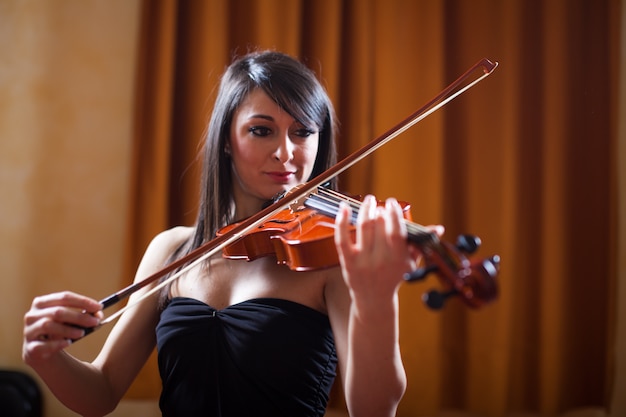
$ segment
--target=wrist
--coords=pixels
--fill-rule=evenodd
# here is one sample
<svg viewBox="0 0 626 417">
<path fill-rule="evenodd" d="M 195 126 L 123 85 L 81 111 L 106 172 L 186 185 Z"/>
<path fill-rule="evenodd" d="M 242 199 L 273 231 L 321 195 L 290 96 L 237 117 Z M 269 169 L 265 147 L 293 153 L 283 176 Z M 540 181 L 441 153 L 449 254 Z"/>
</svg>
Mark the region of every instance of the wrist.
<svg viewBox="0 0 626 417">
<path fill-rule="evenodd" d="M 381 294 L 374 294 L 370 297 L 357 296 L 352 290 L 351 293 L 351 310 L 353 315 L 360 321 L 370 324 L 380 322 L 388 322 L 398 317 L 399 307 L 398 295 L 395 293 L 387 295 Z"/>
</svg>

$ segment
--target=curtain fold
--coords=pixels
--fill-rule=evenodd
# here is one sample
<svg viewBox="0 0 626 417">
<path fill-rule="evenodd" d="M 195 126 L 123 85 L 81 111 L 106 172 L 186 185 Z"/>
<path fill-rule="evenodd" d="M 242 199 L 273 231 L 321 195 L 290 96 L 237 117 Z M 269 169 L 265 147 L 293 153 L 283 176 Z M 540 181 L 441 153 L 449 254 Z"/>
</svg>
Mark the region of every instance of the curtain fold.
<svg viewBox="0 0 626 417">
<path fill-rule="evenodd" d="M 611 126 L 615 130 L 617 139 L 613 151 L 613 166 L 615 173 L 615 177 L 611 183 L 614 205 L 612 215 L 614 226 L 614 234 L 611 239 L 614 245 L 612 251 L 618 259 L 613 269 L 617 280 L 611 284 L 611 291 L 616 295 L 613 301 L 614 306 L 610 320 L 616 324 L 611 330 L 611 335 L 608 348 L 609 354 L 609 367 L 611 371 L 607 376 L 607 383 L 611 388 L 609 395 L 610 411 L 612 416 L 626 415 L 626 402 L 622 396 L 626 389 L 626 332 L 626 255 L 626 198 L 626 142 L 626 120 L 622 115 L 626 113 L 626 8 L 622 1 L 621 10 L 617 7 L 612 9 L 613 28 L 618 35 L 610 39 L 612 49 L 619 52 L 613 56 L 614 63 L 611 77 L 616 93 L 613 98 L 610 112 L 613 122 Z"/>
<path fill-rule="evenodd" d="M 375 193 L 380 199 L 391 195 L 411 203 L 413 219 L 421 224 L 445 224 L 448 241 L 465 232 L 476 233 L 485 242 L 476 256 L 487 257 L 496 253 L 502 257 L 499 299 L 481 310 L 469 310 L 458 300 L 451 300 L 442 311 L 428 311 L 421 302 L 422 293 L 439 284 L 433 276 L 423 283 L 405 284 L 401 290 L 401 345 L 409 382 L 398 416 L 436 415 L 440 410 L 454 408 L 497 417 L 517 410 L 553 414 L 577 407 L 608 407 L 611 401 L 613 366 L 618 253 L 613 232 L 618 223 L 616 175 L 618 58 L 621 0 L 553 0 L 546 2 L 483 0 L 472 1 L 332 0 L 219 0 L 201 1 L 144 1 L 138 81 L 133 191 L 128 233 L 128 269 L 131 276 L 149 239 L 161 229 L 194 222 L 199 168 L 196 157 L 206 127 L 219 77 L 232 56 L 253 49 L 277 49 L 300 58 L 318 74 L 335 104 L 341 125 L 338 149 L 343 157 L 380 135 L 437 94 L 446 85 L 483 57 L 500 62 L 493 75 L 342 175 L 340 187 L 354 194 Z M 153 359 L 128 395 L 141 397 L 159 395 Z M 332 405 L 344 406 L 337 392 Z"/>
<path fill-rule="evenodd" d="M 173 1 L 142 4 L 138 54 L 135 98 L 134 137 L 130 185 L 129 207 L 123 285 L 130 284 L 143 254 L 152 238 L 170 226 L 170 211 L 172 191 L 170 185 L 172 178 L 178 176 L 179 172 L 173 172 L 172 163 L 173 154 L 178 152 L 178 147 L 171 138 L 176 46 L 177 34 L 177 3 Z M 161 387 L 158 372 L 155 365 L 156 359 L 154 353 L 150 360 L 128 392 L 127 396 L 141 398 L 154 397 Z"/>
</svg>

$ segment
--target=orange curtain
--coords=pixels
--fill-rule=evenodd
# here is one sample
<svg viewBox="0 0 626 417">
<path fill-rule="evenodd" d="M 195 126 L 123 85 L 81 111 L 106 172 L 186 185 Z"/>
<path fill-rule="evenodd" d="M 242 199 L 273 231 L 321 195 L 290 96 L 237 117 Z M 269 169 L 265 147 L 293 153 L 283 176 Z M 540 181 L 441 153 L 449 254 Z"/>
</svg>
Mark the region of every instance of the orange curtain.
<svg viewBox="0 0 626 417">
<path fill-rule="evenodd" d="M 345 191 L 395 197 L 411 202 L 414 220 L 424 224 L 445 224 L 447 240 L 467 231 L 479 235 L 484 243 L 478 255 L 484 258 L 497 252 L 502 258 L 499 300 L 483 309 L 470 311 L 458 301 L 450 301 L 443 311 L 433 312 L 421 305 L 421 294 L 437 284 L 435 278 L 401 288 L 401 342 L 409 385 L 398 416 L 435 415 L 440 409 L 459 409 L 497 417 L 516 410 L 555 414 L 575 407 L 608 406 L 612 392 L 616 267 L 616 188 L 617 108 L 619 0 L 477 1 L 349 0 L 269 0 L 144 1 L 138 78 L 133 192 L 128 235 L 128 270 L 133 271 L 150 238 L 162 229 L 194 221 L 199 167 L 195 158 L 208 120 L 218 78 L 234 54 L 257 48 L 274 48 L 301 58 L 319 75 L 335 103 L 341 124 L 339 149 L 343 157 L 377 136 L 414 111 L 483 56 L 501 63 L 493 75 L 340 177 Z M 159 390 L 153 361 L 132 388 L 130 396 L 156 396 Z M 342 400 L 334 398 L 333 406 L 342 407 Z"/>
</svg>

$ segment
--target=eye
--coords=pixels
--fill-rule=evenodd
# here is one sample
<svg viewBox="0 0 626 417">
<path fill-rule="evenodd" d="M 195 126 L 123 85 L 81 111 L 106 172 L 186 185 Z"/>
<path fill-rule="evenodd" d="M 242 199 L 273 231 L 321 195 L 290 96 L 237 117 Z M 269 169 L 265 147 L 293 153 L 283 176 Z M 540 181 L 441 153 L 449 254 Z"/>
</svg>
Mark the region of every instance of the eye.
<svg viewBox="0 0 626 417">
<path fill-rule="evenodd" d="M 271 129 L 267 127 L 263 126 L 252 126 L 247 130 L 251 133 L 256 136 L 263 137 L 269 136 L 271 133 Z"/>
<path fill-rule="evenodd" d="M 305 138 L 316 133 L 314 130 L 306 128 L 302 127 L 304 128 L 300 128 L 293 131 L 292 135 L 299 136 L 297 137 Z"/>
</svg>

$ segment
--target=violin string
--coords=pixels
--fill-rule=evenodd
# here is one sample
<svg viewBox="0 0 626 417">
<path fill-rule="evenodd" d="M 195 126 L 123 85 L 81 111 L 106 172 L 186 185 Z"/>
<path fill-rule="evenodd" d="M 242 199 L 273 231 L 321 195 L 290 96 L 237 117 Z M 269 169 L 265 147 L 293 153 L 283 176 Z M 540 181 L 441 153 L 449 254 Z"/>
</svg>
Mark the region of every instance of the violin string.
<svg viewBox="0 0 626 417">
<path fill-rule="evenodd" d="M 356 214 L 362 205 L 361 201 L 333 190 L 325 189 L 320 189 L 317 195 L 326 200 L 329 204 L 333 204 L 338 212 L 340 203 L 343 201 L 348 203 L 352 210 L 354 221 L 356 220 Z M 436 235 L 427 228 L 417 223 L 404 219 L 407 230 L 408 233 L 416 236 L 423 237 L 427 235 L 432 238 Z"/>
</svg>

